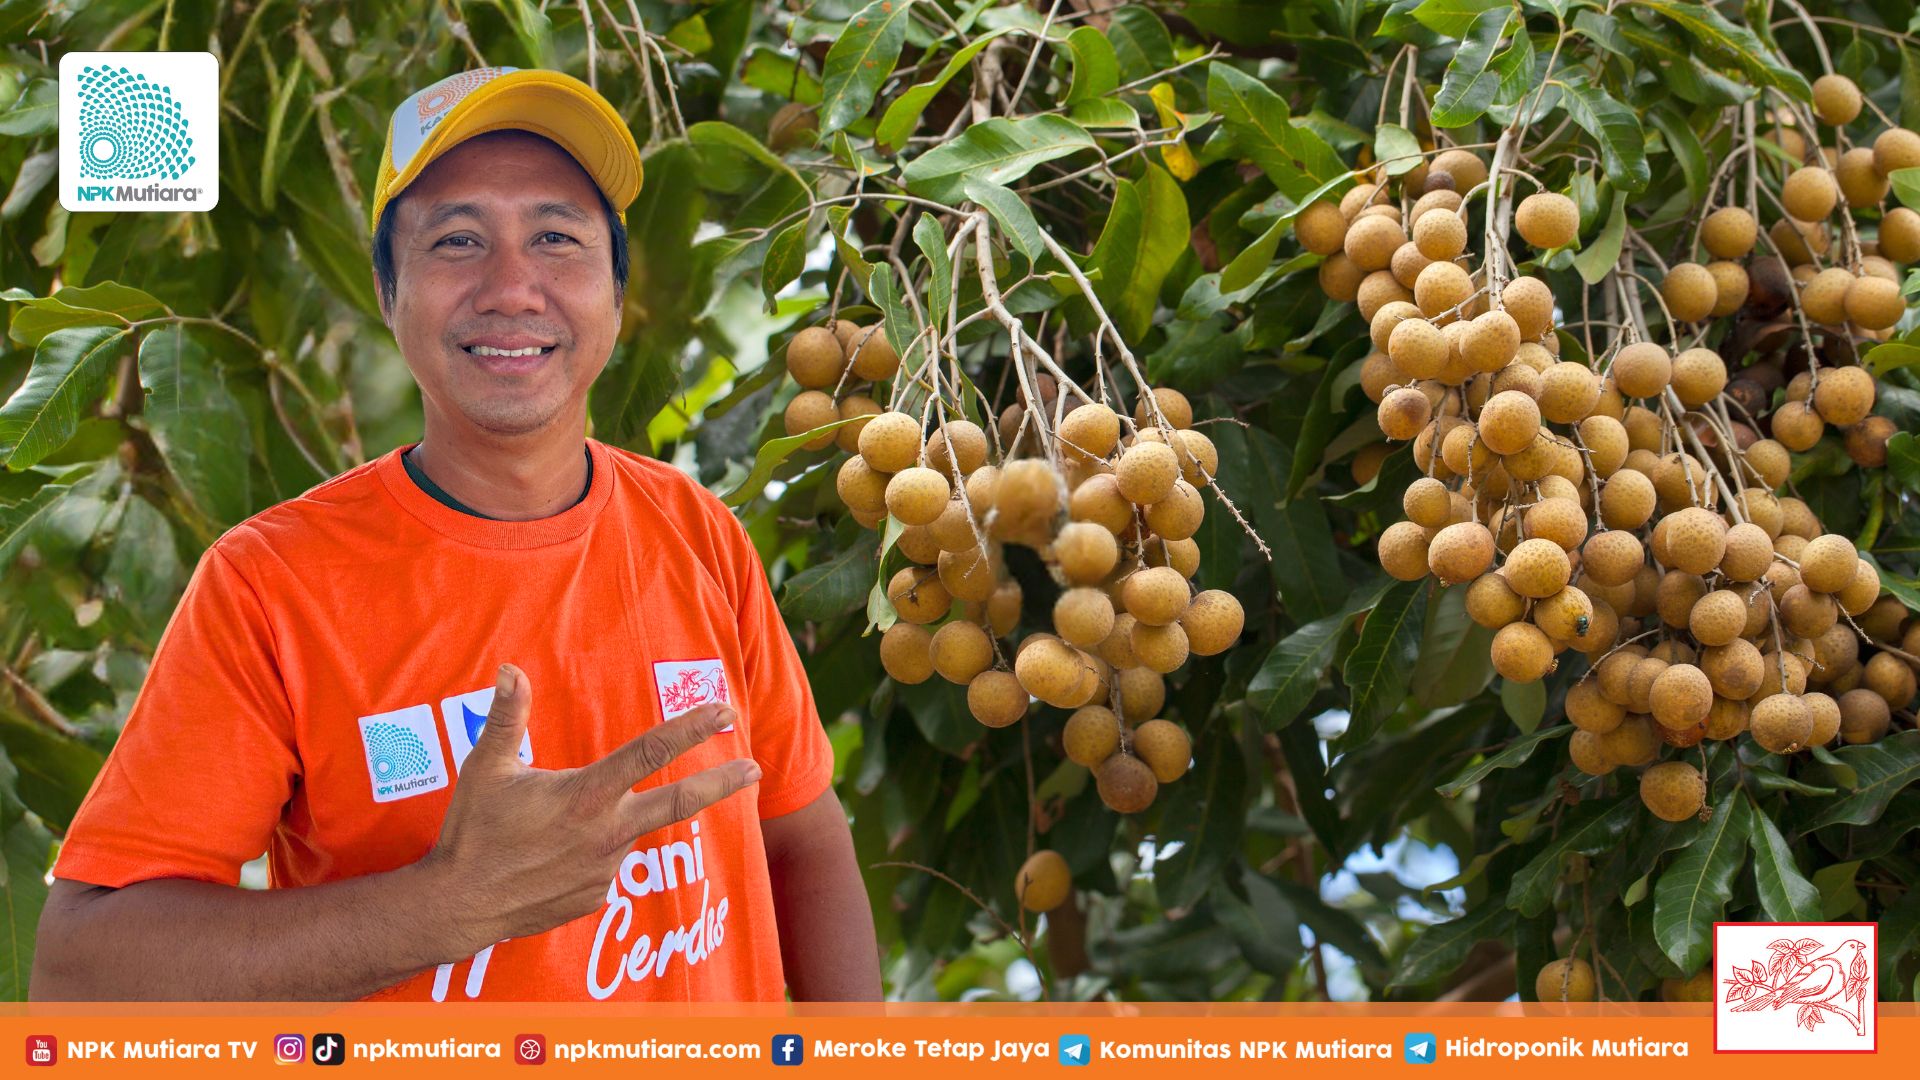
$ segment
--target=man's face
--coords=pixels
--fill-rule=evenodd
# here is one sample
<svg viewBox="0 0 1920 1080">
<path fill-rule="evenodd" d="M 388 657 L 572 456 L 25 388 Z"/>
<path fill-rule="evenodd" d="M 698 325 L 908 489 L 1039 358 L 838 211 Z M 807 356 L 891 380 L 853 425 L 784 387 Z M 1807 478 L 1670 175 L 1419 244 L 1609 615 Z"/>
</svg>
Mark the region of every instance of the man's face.
<svg viewBox="0 0 1920 1080">
<path fill-rule="evenodd" d="M 387 321 L 431 410 L 495 436 L 531 433 L 578 416 L 591 384 L 608 360 L 618 326 L 609 233 L 594 184 L 577 162 L 555 145 L 524 132 L 502 131 L 471 138 L 435 161 L 407 190 L 394 211 L 393 252 L 397 291 Z"/>
</svg>

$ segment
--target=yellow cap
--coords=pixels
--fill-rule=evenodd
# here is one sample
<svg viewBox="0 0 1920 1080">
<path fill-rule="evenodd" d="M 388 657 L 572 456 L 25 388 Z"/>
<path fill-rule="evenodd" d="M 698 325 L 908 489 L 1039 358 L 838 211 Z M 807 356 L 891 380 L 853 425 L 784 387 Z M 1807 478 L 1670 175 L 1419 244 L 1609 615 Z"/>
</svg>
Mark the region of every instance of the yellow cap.
<svg viewBox="0 0 1920 1080">
<path fill-rule="evenodd" d="M 447 77 L 410 96 L 393 112 L 373 196 L 370 228 L 376 230 L 384 206 L 414 181 L 435 159 L 470 137 L 497 130 L 520 129 L 549 138 L 572 155 L 591 177 L 624 222 L 624 211 L 637 195 L 643 182 L 640 155 L 632 134 L 611 104 L 598 92 L 572 76 L 547 70 L 485 67 Z"/>
</svg>

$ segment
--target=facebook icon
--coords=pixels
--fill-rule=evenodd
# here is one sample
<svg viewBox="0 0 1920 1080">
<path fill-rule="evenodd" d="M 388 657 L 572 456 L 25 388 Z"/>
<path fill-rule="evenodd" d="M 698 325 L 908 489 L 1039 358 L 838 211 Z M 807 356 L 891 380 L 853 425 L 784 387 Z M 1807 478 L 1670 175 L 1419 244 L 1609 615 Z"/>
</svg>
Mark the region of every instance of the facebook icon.
<svg viewBox="0 0 1920 1080">
<path fill-rule="evenodd" d="M 805 1059 L 804 1038 L 796 1034 L 773 1035 L 771 1042 L 771 1055 L 773 1064 L 780 1066 L 795 1066 L 803 1064 Z"/>
</svg>

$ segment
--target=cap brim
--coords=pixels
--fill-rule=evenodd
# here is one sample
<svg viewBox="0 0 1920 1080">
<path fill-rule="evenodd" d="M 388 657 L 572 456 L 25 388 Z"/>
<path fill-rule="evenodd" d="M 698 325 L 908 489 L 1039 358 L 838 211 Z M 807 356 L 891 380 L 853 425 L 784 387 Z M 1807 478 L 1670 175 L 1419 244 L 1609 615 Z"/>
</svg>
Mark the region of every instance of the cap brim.
<svg viewBox="0 0 1920 1080">
<path fill-rule="evenodd" d="M 403 170 L 386 187 L 386 202 L 409 186 L 435 159 L 467 139 L 496 130 L 526 130 L 553 140 L 570 154 L 592 178 L 615 210 L 622 214 L 638 194 L 642 180 L 641 157 L 630 130 L 605 99 L 582 82 L 562 73 L 540 70 L 520 70 L 494 78 L 465 96 L 430 134 Z"/>
</svg>

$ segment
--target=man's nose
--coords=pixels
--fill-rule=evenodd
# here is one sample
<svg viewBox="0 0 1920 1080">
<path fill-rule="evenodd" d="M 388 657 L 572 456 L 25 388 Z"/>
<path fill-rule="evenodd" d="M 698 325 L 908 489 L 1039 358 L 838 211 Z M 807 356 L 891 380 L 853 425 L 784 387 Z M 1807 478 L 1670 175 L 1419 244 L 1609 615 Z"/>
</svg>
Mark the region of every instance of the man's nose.
<svg viewBox="0 0 1920 1080">
<path fill-rule="evenodd" d="M 496 249 L 484 262 L 481 269 L 481 280 L 473 298 L 475 313 L 488 313 L 514 316 L 544 313 L 546 277 L 544 269 L 534 255 L 520 248 L 510 246 Z"/>
</svg>

